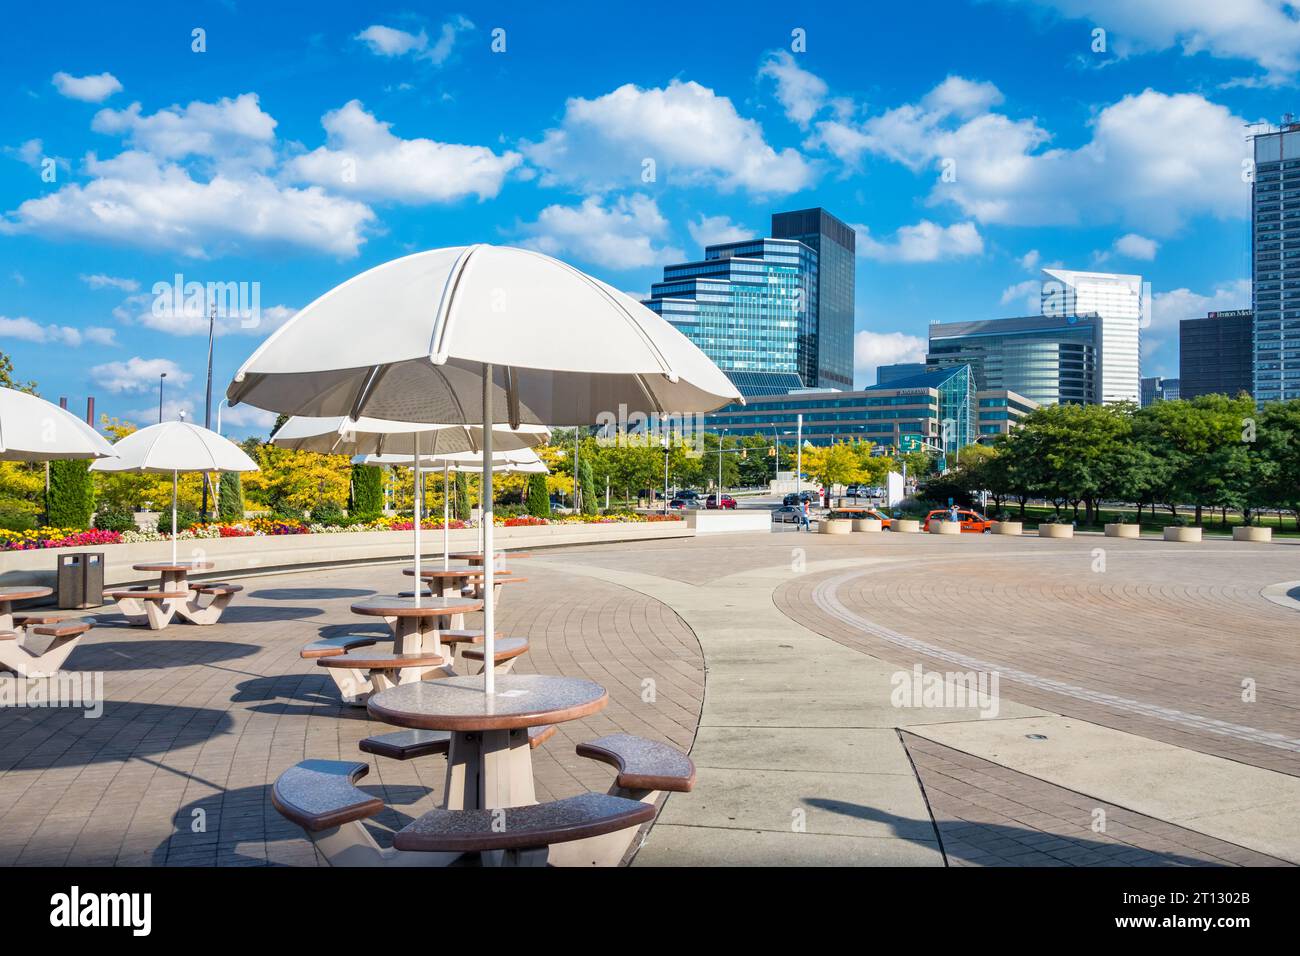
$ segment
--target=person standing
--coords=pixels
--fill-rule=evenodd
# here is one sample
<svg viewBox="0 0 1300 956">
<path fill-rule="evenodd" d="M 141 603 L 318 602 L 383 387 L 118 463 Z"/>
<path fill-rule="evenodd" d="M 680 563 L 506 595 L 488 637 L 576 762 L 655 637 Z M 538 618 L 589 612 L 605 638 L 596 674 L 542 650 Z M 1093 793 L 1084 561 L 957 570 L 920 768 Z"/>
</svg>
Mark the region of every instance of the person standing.
<svg viewBox="0 0 1300 956">
<path fill-rule="evenodd" d="M 804 531 L 810 531 L 809 506 L 809 502 L 807 498 L 801 498 L 800 505 L 800 529 Z"/>
</svg>

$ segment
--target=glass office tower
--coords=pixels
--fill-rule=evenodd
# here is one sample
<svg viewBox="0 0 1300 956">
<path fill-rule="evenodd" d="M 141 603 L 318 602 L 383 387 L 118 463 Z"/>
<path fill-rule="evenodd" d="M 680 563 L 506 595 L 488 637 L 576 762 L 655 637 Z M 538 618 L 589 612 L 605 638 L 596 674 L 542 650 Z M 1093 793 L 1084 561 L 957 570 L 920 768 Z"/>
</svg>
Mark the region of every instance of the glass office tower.
<svg viewBox="0 0 1300 956">
<path fill-rule="evenodd" d="M 1223 394 L 1235 398 L 1241 391 L 1253 395 L 1253 336 L 1254 316 L 1250 310 L 1211 312 L 1204 318 L 1184 319 L 1179 322 L 1180 344 L 1180 395 L 1188 399 L 1207 394 Z"/>
<path fill-rule="evenodd" d="M 1255 172 L 1252 188 L 1253 341 L 1253 393 L 1258 402 L 1300 398 L 1300 124 L 1288 123 L 1284 128 L 1253 136 Z"/>
<path fill-rule="evenodd" d="M 855 315 L 856 236 L 852 228 L 821 207 L 773 214 L 770 234 L 775 238 L 796 239 L 815 251 L 819 257 L 811 343 L 807 354 L 801 356 L 801 374 L 807 386 L 849 390 L 853 388 L 853 342 Z"/>
<path fill-rule="evenodd" d="M 1087 315 L 1099 317 L 1099 368 L 1097 401 L 1106 404 L 1125 401 L 1138 403 L 1140 399 L 1140 328 L 1143 316 L 1142 281 L 1141 276 L 1044 268 L 1041 295 L 1042 315 L 1072 319 Z"/>
<path fill-rule="evenodd" d="M 654 283 L 645 305 L 673 324 L 726 373 L 744 396 L 778 394 L 807 385 L 805 374 L 815 365 L 818 256 L 813 249 L 796 240 L 763 238 L 707 246 L 704 260 L 666 266 L 663 281 Z"/>
<path fill-rule="evenodd" d="M 929 328 L 928 366 L 970 365 L 976 390 L 1008 389 L 1040 405 L 1067 403 L 1094 404 L 1100 400 L 1101 321 L 1095 314 L 1069 317 L 1038 316 L 955 323 L 932 323 Z"/>
</svg>

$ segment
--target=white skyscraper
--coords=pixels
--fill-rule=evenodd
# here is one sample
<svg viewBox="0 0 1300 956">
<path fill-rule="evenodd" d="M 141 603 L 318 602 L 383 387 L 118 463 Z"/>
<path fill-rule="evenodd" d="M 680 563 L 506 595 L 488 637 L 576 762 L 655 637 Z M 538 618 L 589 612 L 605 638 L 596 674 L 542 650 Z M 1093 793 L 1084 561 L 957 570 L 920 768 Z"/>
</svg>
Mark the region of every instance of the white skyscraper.
<svg viewBox="0 0 1300 956">
<path fill-rule="evenodd" d="M 1140 327 L 1143 316 L 1143 292 L 1141 276 L 1052 269 L 1044 269 L 1041 297 L 1043 315 L 1068 318 L 1096 313 L 1101 318 L 1101 348 L 1098 401 L 1102 403 L 1125 401 L 1140 403 Z"/>
</svg>

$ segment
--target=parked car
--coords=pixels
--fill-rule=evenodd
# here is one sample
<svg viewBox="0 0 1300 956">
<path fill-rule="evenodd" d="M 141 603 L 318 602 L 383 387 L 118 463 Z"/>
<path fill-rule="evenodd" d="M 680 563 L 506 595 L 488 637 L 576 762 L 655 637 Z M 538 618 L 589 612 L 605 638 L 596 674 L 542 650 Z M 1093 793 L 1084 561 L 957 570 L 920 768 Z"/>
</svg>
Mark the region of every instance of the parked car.
<svg viewBox="0 0 1300 956">
<path fill-rule="evenodd" d="M 866 491 L 860 484 L 852 484 L 847 486 L 845 496 L 855 498 L 865 495 Z"/>
<path fill-rule="evenodd" d="M 958 509 L 957 514 L 962 533 L 989 533 L 994 522 L 978 512 L 967 509 Z M 950 509 L 936 509 L 927 515 L 922 530 L 928 532 L 930 528 L 930 521 L 949 521 Z"/>
<path fill-rule="evenodd" d="M 799 504 L 801 500 L 806 502 L 819 504 L 821 496 L 818 492 L 810 490 L 803 490 L 797 494 L 795 493 L 790 493 L 784 496 L 783 505 L 795 505 Z"/>
<path fill-rule="evenodd" d="M 772 515 L 772 521 L 780 523 L 799 523 L 801 520 L 802 508 L 795 505 L 784 505 L 773 510 Z"/>
<path fill-rule="evenodd" d="M 876 508 L 871 506 L 831 508 L 830 517 L 836 519 L 855 519 L 859 518 L 881 520 L 883 530 L 891 530 L 892 519 Z"/>
<path fill-rule="evenodd" d="M 697 498 L 684 498 L 679 496 L 672 499 L 669 503 L 669 508 L 677 510 L 699 510 L 702 506 L 701 501 Z"/>
<path fill-rule="evenodd" d="M 721 509 L 735 509 L 737 505 L 736 499 L 729 495 L 723 494 L 721 498 Z M 705 507 L 709 509 L 718 509 L 717 494 L 710 494 L 706 500 Z"/>
<path fill-rule="evenodd" d="M 698 492 L 688 489 L 683 490 L 678 490 L 675 495 L 676 498 L 686 500 L 698 500 L 699 496 Z"/>
</svg>

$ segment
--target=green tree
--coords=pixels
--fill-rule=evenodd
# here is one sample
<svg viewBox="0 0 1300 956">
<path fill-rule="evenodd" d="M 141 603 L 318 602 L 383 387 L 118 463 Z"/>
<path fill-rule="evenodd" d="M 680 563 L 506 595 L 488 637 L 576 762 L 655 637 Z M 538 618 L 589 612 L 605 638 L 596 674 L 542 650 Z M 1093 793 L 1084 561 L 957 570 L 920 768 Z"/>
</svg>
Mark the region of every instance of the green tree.
<svg viewBox="0 0 1300 956">
<path fill-rule="evenodd" d="M 94 510 L 94 486 L 89 469 L 89 462 L 82 460 L 58 460 L 50 463 L 50 476 L 49 489 L 46 500 L 46 523 L 53 527 L 83 529 L 89 528 Z"/>
<path fill-rule="evenodd" d="M 376 466 L 354 464 L 351 470 L 350 493 L 348 503 L 349 518 L 354 521 L 368 521 L 373 520 L 382 514 L 384 504 L 382 467 Z"/>
<path fill-rule="evenodd" d="M 528 514 L 535 517 L 548 518 L 551 514 L 550 498 L 547 485 L 546 475 L 538 473 L 529 475 L 526 503 Z"/>
<path fill-rule="evenodd" d="M 462 472 L 456 472 L 454 476 L 454 487 L 452 503 L 452 517 L 462 521 L 469 521 L 471 513 L 468 476 Z"/>
<path fill-rule="evenodd" d="M 218 517 L 223 522 L 238 522 L 244 520 L 245 512 L 241 477 L 239 472 L 222 472 L 219 479 L 218 496 Z"/>
<path fill-rule="evenodd" d="M 598 511 L 598 501 L 595 488 L 593 470 L 590 457 L 584 457 L 580 460 L 579 467 L 580 495 L 581 499 L 582 513 L 588 515 L 595 515 Z"/>
<path fill-rule="evenodd" d="M 1252 500 L 1258 504 L 1292 512 L 1296 519 L 1297 530 L 1300 530 L 1300 428 L 1300 399 L 1284 402 L 1274 402 L 1264 405 L 1256 421 L 1252 452 L 1256 465 L 1253 472 Z"/>
</svg>

